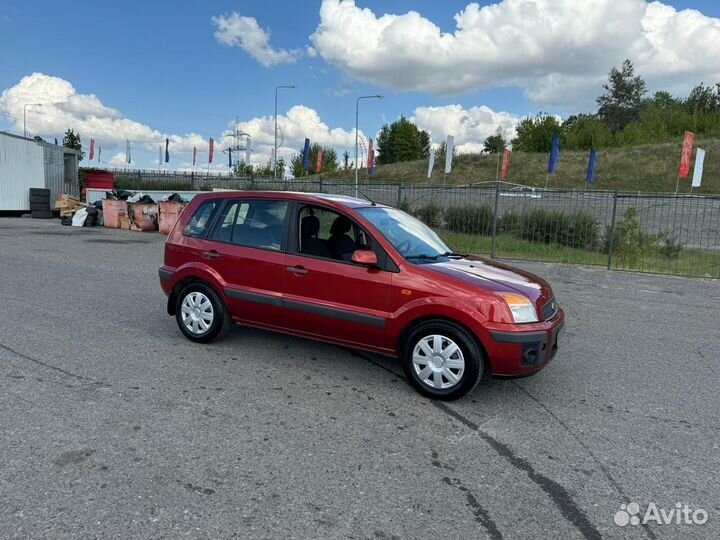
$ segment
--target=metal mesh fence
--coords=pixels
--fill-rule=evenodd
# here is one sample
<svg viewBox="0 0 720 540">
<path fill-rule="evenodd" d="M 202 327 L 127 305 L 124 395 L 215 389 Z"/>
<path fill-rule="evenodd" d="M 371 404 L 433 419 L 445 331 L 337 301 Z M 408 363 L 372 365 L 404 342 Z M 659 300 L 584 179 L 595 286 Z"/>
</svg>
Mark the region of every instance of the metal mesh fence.
<svg viewBox="0 0 720 540">
<path fill-rule="evenodd" d="M 116 171 L 116 185 L 125 189 L 143 189 L 210 190 L 214 188 L 251 190 L 277 190 L 327 193 L 366 197 L 378 203 L 396 206 L 413 214 L 435 229 L 458 251 L 508 258 L 605 266 L 610 269 L 622 269 L 702 277 L 720 278 L 720 196 L 704 196 L 576 190 L 566 191 L 536 189 L 497 183 L 471 186 L 445 186 L 361 183 L 356 190 L 354 183 L 327 179 L 317 176 L 291 180 L 191 173 L 165 173 L 134 171 Z"/>
</svg>

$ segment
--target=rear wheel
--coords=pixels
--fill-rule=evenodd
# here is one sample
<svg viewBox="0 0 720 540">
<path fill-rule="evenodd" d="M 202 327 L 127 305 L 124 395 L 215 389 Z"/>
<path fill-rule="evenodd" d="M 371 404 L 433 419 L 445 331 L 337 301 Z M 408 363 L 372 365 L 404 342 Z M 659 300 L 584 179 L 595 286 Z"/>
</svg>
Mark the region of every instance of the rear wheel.
<svg viewBox="0 0 720 540">
<path fill-rule="evenodd" d="M 485 363 L 483 353 L 474 337 L 463 328 L 455 324 L 441 320 L 432 320 L 420 324 L 411 330 L 404 344 L 402 355 L 402 363 L 407 379 L 414 388 L 427 397 L 443 400 L 452 400 L 460 398 L 475 388 L 482 376 Z"/>
<path fill-rule="evenodd" d="M 223 336 L 232 324 L 232 319 L 221 299 L 213 289 L 204 283 L 197 282 L 188 284 L 177 296 L 176 311 L 175 315 L 178 326 L 184 335 L 193 342 L 208 343 Z"/>
</svg>

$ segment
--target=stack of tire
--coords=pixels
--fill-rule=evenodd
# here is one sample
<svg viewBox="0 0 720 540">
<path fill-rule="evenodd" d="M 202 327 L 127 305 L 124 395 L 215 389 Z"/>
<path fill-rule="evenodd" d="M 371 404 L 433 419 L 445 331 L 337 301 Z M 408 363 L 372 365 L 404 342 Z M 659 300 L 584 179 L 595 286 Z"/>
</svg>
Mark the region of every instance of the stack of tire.
<svg viewBox="0 0 720 540">
<path fill-rule="evenodd" d="M 50 204 L 50 190 L 43 188 L 29 188 L 29 199 L 31 214 L 32 218 L 39 219 L 48 219 L 53 217 L 52 210 Z"/>
</svg>

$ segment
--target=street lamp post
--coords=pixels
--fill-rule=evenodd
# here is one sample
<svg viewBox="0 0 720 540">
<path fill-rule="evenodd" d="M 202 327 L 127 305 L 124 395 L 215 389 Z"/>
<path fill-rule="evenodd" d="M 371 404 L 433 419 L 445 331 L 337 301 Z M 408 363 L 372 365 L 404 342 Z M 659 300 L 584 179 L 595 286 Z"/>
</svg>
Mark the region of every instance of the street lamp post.
<svg viewBox="0 0 720 540">
<path fill-rule="evenodd" d="M 294 85 L 281 85 L 275 87 L 275 99 L 274 122 L 274 145 L 273 168 L 273 178 L 275 181 L 277 174 L 277 109 L 278 89 L 284 88 L 287 89 L 294 89 L 297 87 Z"/>
<path fill-rule="evenodd" d="M 358 143 L 359 121 L 359 104 L 360 100 L 365 99 L 383 99 L 383 96 L 379 94 L 375 95 L 361 96 L 356 99 L 356 114 L 355 137 L 355 196 L 357 197 L 359 192 L 358 183 Z"/>
<path fill-rule="evenodd" d="M 27 107 L 32 106 L 41 106 L 44 104 L 38 103 L 27 103 L 29 104 L 24 104 L 23 109 L 23 120 L 24 134 L 24 138 L 28 136 L 26 124 L 26 113 Z"/>
</svg>

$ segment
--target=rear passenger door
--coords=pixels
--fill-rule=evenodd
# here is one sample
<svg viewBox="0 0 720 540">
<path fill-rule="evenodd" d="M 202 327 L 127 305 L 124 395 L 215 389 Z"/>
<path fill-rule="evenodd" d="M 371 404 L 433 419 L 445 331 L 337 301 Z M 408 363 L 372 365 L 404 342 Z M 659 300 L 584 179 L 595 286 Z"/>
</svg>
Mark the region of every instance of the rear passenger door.
<svg viewBox="0 0 720 540">
<path fill-rule="evenodd" d="M 289 205 L 288 201 L 268 199 L 230 199 L 224 204 L 207 239 L 207 249 L 205 256 L 209 264 L 216 268 L 226 282 L 224 293 L 232 316 L 237 321 L 275 328 L 283 328 L 282 313 L 282 284 L 284 268 L 284 236 Z"/>
</svg>

